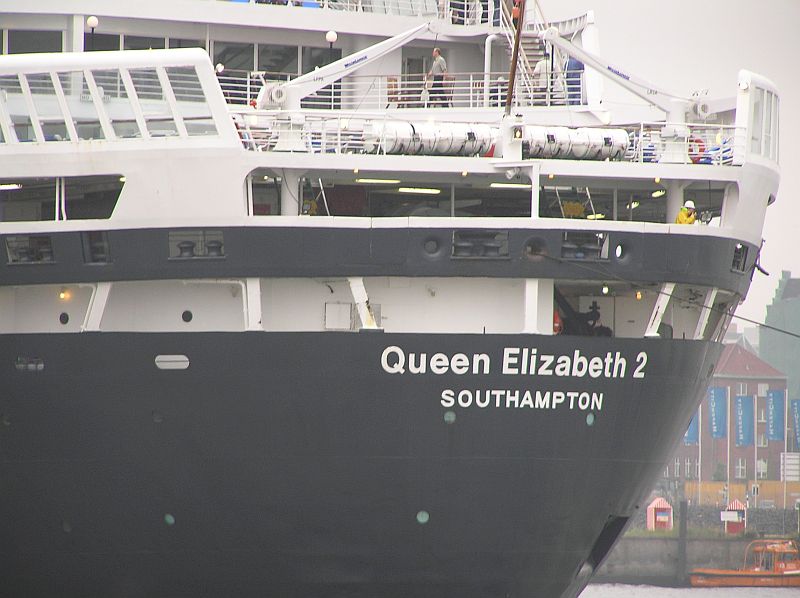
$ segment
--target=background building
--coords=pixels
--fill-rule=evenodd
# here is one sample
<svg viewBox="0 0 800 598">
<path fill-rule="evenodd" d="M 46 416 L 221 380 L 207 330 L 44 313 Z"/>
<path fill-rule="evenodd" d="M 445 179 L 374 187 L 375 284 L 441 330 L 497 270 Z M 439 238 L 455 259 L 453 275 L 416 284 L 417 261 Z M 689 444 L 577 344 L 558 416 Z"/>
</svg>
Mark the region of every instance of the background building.
<svg viewBox="0 0 800 598">
<path fill-rule="evenodd" d="M 797 367 L 800 362 L 800 324 L 800 278 L 792 278 L 789 271 L 783 271 L 772 302 L 767 307 L 765 323 L 769 326 L 795 333 L 795 335 L 788 334 L 764 327 L 760 327 L 759 338 L 760 353 L 761 358 L 787 374 L 787 383 L 788 393 L 790 398 L 800 399 L 800 368 Z"/>
<path fill-rule="evenodd" d="M 695 503 L 725 505 L 729 500 L 738 499 L 754 507 L 792 508 L 800 499 L 800 482 L 787 480 L 784 484 L 781 465 L 783 453 L 800 452 L 800 431 L 796 417 L 800 417 L 800 401 L 787 400 L 787 376 L 761 359 L 745 347 L 746 342 L 726 345 L 706 396 L 688 428 L 683 440 L 666 466 L 661 486 L 673 498 L 685 497 Z"/>
</svg>

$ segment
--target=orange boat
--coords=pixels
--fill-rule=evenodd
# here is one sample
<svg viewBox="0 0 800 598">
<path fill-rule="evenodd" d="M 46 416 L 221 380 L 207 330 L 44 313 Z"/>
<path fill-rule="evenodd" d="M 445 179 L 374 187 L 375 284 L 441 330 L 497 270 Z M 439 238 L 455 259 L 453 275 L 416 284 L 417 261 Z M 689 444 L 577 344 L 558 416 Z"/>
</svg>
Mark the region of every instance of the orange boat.
<svg viewBox="0 0 800 598">
<path fill-rule="evenodd" d="M 735 570 L 717 569 L 694 569 L 690 574 L 690 584 L 694 587 L 800 587 L 800 550 L 794 540 L 757 540 L 750 543 L 747 548 L 743 568 Z"/>
</svg>

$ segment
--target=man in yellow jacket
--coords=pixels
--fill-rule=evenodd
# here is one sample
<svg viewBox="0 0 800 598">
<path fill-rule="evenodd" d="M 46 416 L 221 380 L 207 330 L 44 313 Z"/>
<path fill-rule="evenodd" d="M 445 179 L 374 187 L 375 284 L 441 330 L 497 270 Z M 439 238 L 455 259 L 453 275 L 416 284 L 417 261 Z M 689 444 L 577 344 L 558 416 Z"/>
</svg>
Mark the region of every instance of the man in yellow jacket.
<svg viewBox="0 0 800 598">
<path fill-rule="evenodd" d="M 687 200 L 679 212 L 674 223 L 681 224 L 694 224 L 696 220 L 696 208 L 694 202 L 691 200 Z"/>
</svg>

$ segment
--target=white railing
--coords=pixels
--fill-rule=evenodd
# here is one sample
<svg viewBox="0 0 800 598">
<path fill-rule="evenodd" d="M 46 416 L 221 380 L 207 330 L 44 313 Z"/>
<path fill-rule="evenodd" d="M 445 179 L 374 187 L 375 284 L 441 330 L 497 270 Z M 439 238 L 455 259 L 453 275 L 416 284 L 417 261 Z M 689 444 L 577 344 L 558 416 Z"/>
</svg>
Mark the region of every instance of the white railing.
<svg viewBox="0 0 800 598">
<path fill-rule="evenodd" d="M 483 72 L 447 73 L 440 82 L 429 79 L 423 74 L 350 76 L 302 100 L 303 108 L 363 110 L 367 111 L 442 107 L 468 109 L 482 107 L 504 107 L 508 84 L 508 74 L 504 72 L 491 72 L 488 77 L 489 84 L 488 93 L 484 94 L 487 77 Z M 553 73 L 545 70 L 541 76 L 532 79 L 523 85 L 518 85 L 513 103 L 514 107 L 579 105 L 585 103 L 583 88 L 583 71 Z M 225 70 L 218 78 L 226 101 L 232 105 L 248 105 L 255 101 L 262 86 L 262 79 L 268 83 L 288 81 L 297 76 L 284 73 L 269 73 Z"/>
<path fill-rule="evenodd" d="M 232 3 L 284 6 L 292 8 L 320 9 L 386 15 L 431 18 L 444 20 L 457 25 L 472 25 L 489 22 L 494 11 L 495 4 L 503 0 L 216 0 Z"/>
<path fill-rule="evenodd" d="M 293 151 L 328 154 L 359 154 L 363 153 L 386 154 L 388 146 L 400 147 L 395 141 L 384 137 L 390 123 L 408 123 L 411 118 L 399 118 L 386 112 L 325 114 L 317 111 L 306 111 L 294 114 L 292 118 L 278 111 L 231 110 L 243 147 L 249 150 L 261 152 L 280 151 Z M 629 144 L 622 161 L 645 163 L 665 162 L 674 163 L 717 165 L 733 165 L 736 126 L 687 124 L 684 134 L 669 136 L 667 132 L 682 128 L 658 123 L 642 123 L 637 126 L 623 127 L 628 134 Z M 499 133 L 499 129 L 486 125 L 462 124 L 465 129 L 472 127 L 486 134 L 487 126 L 495 138 Z M 569 155 L 568 147 L 561 154 Z M 563 131 L 564 127 L 551 127 Z"/>
<path fill-rule="evenodd" d="M 733 165 L 735 155 L 744 155 L 745 148 L 738 145 L 737 127 L 733 126 L 693 124 L 687 125 L 675 125 L 655 123 L 641 123 L 638 128 L 629 128 L 630 145 L 626 154 L 626 160 L 645 163 L 660 162 L 724 165 Z"/>
</svg>

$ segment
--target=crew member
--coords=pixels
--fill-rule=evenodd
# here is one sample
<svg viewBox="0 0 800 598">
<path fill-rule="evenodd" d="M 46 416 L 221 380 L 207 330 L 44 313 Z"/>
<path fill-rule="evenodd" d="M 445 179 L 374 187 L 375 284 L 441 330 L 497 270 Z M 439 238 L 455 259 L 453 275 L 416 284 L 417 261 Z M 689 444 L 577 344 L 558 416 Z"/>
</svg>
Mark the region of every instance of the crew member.
<svg viewBox="0 0 800 598">
<path fill-rule="evenodd" d="M 691 200 L 687 200 L 681 209 L 676 218 L 675 223 L 680 224 L 694 224 L 696 220 L 696 208 L 694 202 Z"/>
<path fill-rule="evenodd" d="M 448 103 L 446 100 L 444 86 L 443 87 L 444 77 L 447 72 L 447 67 L 445 59 L 441 55 L 441 50 L 437 47 L 432 50 L 433 62 L 431 68 L 428 73 L 428 77 L 433 77 L 433 81 L 430 93 L 431 104 L 434 105 L 438 104 L 446 107 Z"/>
</svg>

